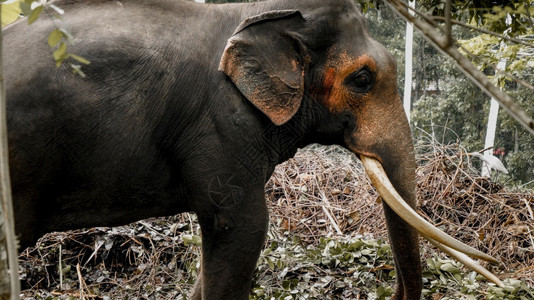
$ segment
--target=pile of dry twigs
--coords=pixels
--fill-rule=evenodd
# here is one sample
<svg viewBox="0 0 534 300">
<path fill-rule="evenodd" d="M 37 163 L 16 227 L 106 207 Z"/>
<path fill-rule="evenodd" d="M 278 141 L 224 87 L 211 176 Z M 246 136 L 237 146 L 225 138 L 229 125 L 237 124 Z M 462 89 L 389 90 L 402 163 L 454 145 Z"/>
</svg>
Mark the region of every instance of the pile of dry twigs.
<svg viewBox="0 0 534 300">
<path fill-rule="evenodd" d="M 177 216 L 145 220 L 125 226 L 110 228 L 106 227 L 47 234 L 33 247 L 26 249 L 19 257 L 19 269 L 24 299 L 178 299 L 186 295 L 190 289 L 196 276 L 195 269 L 198 269 L 199 247 L 183 242 L 183 232 L 197 232 L 199 228 L 194 216 L 187 214 Z"/>
<path fill-rule="evenodd" d="M 420 166 L 417 171 L 419 207 L 421 214 L 445 231 L 456 238 L 501 260 L 501 270 L 508 273 L 500 276 L 526 280 L 534 284 L 534 194 L 509 189 L 487 177 L 480 177 L 480 169 L 474 169 L 472 158 L 462 147 L 456 144 L 447 146 L 433 144 L 428 146 L 426 151 L 419 158 Z"/>
<path fill-rule="evenodd" d="M 299 236 L 303 241 L 312 243 L 325 236 L 340 235 L 373 235 L 377 237 L 381 237 L 386 235 L 385 223 L 382 214 L 382 207 L 377 193 L 366 176 L 362 165 L 358 162 L 356 157 L 343 148 L 335 146 L 327 147 L 314 145 L 299 153 L 292 159 L 277 167 L 266 187 L 267 198 L 271 208 L 271 220 L 282 229 Z"/>
</svg>

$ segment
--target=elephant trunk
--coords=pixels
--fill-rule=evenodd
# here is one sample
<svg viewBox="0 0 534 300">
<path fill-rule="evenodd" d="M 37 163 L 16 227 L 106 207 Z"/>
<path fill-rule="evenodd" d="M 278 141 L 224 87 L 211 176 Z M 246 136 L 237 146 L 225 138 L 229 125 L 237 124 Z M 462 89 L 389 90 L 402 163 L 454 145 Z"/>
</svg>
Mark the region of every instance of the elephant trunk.
<svg viewBox="0 0 534 300">
<path fill-rule="evenodd" d="M 397 297 L 391 299 L 419 299 L 421 287 L 421 265 L 418 232 L 412 225 L 399 216 L 388 200 L 383 190 L 379 188 L 381 180 L 387 180 L 389 184 L 402 198 L 406 206 L 415 209 L 416 205 L 415 159 L 411 135 L 407 120 L 402 110 L 397 112 L 378 106 L 370 108 L 359 108 L 356 126 L 352 132 L 348 133 L 345 137 L 346 142 L 350 149 L 359 156 L 373 184 L 383 199 L 384 210 L 390 243 L 393 251 L 397 275 Z M 374 165 L 380 166 L 380 173 L 375 171 Z M 380 111 L 376 113 L 366 109 L 375 109 Z M 384 117 L 379 119 L 375 116 Z M 376 177 L 380 178 L 377 183 Z M 366 117 L 369 112 L 369 118 Z M 381 175 L 374 176 L 377 173 Z"/>
<path fill-rule="evenodd" d="M 491 273 L 472 260 L 468 256 L 496 263 L 496 259 L 469 246 L 462 243 L 441 231 L 428 222 L 414 211 L 416 207 L 415 182 L 415 159 L 411 133 L 400 99 L 396 98 L 395 105 L 386 106 L 382 105 L 372 105 L 359 109 L 355 130 L 346 134 L 345 139 L 349 148 L 359 156 L 370 179 L 384 201 L 384 205 L 389 234 L 393 249 L 396 254 L 395 261 L 403 269 L 402 260 L 412 261 L 412 265 L 399 272 L 403 277 L 401 281 L 405 284 L 420 275 L 419 254 L 417 232 L 460 261 L 498 285 L 502 287 L 502 282 Z M 415 266 L 414 261 L 419 262 Z"/>
</svg>

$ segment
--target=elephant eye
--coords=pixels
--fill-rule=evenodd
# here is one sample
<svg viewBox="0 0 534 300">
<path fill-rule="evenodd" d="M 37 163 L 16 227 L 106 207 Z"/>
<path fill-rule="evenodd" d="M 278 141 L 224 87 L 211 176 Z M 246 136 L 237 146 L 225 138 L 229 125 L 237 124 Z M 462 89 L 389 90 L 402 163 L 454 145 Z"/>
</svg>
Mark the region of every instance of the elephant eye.
<svg viewBox="0 0 534 300">
<path fill-rule="evenodd" d="M 355 92 L 360 93 L 365 93 L 369 92 L 372 88 L 374 84 L 374 77 L 372 72 L 366 67 L 358 70 L 353 73 L 346 78 L 345 82 L 348 86 L 352 87 Z"/>
</svg>

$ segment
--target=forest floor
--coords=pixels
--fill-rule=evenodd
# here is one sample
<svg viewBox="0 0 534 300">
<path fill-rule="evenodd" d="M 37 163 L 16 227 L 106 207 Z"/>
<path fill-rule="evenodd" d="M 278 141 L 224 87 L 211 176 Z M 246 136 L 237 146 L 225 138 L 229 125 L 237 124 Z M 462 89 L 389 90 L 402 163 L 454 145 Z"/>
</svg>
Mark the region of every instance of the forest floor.
<svg viewBox="0 0 534 300">
<path fill-rule="evenodd" d="M 266 196 L 270 209 L 270 226 L 267 240 L 254 277 L 251 299 L 388 299 L 394 290 L 395 274 L 391 250 L 388 243 L 381 201 L 356 158 L 341 147 L 325 147 L 314 145 L 298 152 L 294 158 L 279 166 L 266 186 Z M 513 190 L 480 175 L 473 165 L 479 164 L 459 145 L 431 145 L 418 147 L 417 194 L 420 214 L 444 231 L 463 242 L 500 259 L 499 265 L 483 264 L 505 282 L 505 288 L 498 287 L 451 259 L 421 238 L 421 246 L 424 270 L 423 299 L 534 299 L 534 192 Z M 24 250 L 19 259 L 24 299 L 185 299 L 199 271 L 200 230 L 195 216 L 190 213 L 176 216 L 146 220 L 120 227 L 90 229 L 48 234 L 34 247 Z"/>
</svg>

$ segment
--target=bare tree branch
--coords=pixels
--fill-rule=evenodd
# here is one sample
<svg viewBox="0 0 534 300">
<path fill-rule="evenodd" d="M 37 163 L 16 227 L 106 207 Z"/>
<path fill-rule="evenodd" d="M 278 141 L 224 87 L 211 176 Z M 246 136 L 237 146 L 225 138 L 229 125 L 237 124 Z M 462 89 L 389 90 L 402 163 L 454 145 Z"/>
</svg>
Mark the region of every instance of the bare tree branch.
<svg viewBox="0 0 534 300">
<path fill-rule="evenodd" d="M 417 19 L 408 12 L 407 6 L 402 0 L 385 0 L 387 4 L 407 21 L 410 22 L 423 33 L 424 37 L 437 49 L 451 57 L 456 64 L 458 68 L 462 71 L 475 83 L 489 95 L 497 100 L 504 109 L 525 128 L 534 135 L 534 120 L 523 110 L 517 104 L 510 96 L 503 92 L 490 81 L 485 74 L 480 71 L 464 56 L 460 52 L 454 44 L 447 46 L 446 38 L 433 26 L 427 21 Z"/>
</svg>

